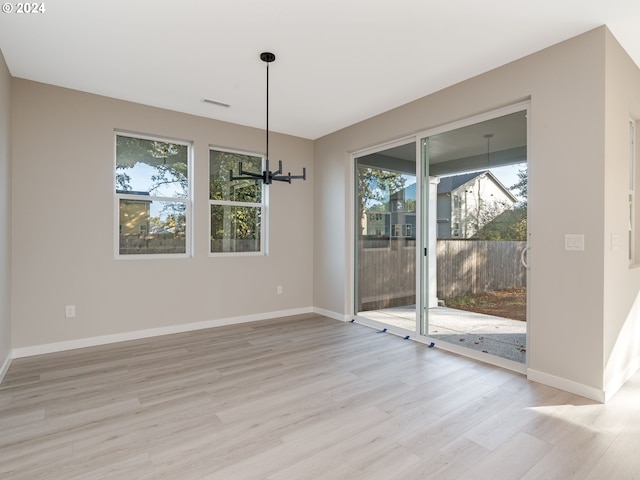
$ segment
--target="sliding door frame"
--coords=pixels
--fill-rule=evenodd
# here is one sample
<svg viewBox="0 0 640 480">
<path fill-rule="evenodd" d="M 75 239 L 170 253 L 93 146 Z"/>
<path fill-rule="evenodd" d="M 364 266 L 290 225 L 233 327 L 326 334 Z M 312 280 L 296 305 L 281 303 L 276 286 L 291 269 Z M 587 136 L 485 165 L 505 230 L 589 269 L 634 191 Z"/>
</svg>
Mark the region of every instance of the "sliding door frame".
<svg viewBox="0 0 640 480">
<path fill-rule="evenodd" d="M 396 329 L 380 322 L 358 316 L 356 307 L 358 294 L 356 284 L 358 264 L 358 258 L 356 244 L 357 235 L 356 231 L 359 224 L 355 214 L 357 205 L 355 182 L 357 177 L 357 162 L 358 158 L 415 142 L 416 138 L 415 134 L 353 152 L 349 155 L 349 169 L 347 191 L 350 200 L 346 224 L 352 226 L 348 230 L 347 239 L 348 243 L 347 250 L 350 254 L 350 267 L 347 272 L 348 278 L 345 310 L 348 314 L 349 320 L 353 320 L 359 323 L 376 328 L 386 328 L 392 333 L 407 335 L 407 331 L 402 329 Z M 420 208 L 419 201 L 416 201 L 416 249 L 420 243 L 420 229 L 419 224 Z M 420 169 L 418 151 L 418 147 L 416 144 L 416 179 Z M 420 186 L 416 180 L 417 189 L 415 197 L 420 198 Z M 420 277 L 416 270 L 416 283 Z M 416 335 L 417 330 L 410 335 Z M 416 262 L 420 261 L 416 257 Z"/>
<path fill-rule="evenodd" d="M 428 203 L 425 199 L 429 194 L 428 166 L 423 155 L 423 141 L 430 137 L 513 113 L 525 111 L 527 119 L 527 169 L 531 163 L 530 131 L 531 127 L 531 100 L 527 99 L 516 103 L 422 131 L 414 135 L 408 136 L 353 152 L 349 156 L 349 165 L 347 178 L 348 212 L 346 216 L 347 225 L 352 226 L 348 230 L 346 251 L 350 253 L 351 261 L 347 273 L 347 290 L 345 298 L 345 311 L 349 320 L 375 328 L 387 328 L 387 332 L 407 336 L 407 330 L 395 329 L 376 321 L 357 316 L 356 311 L 356 298 L 357 290 L 355 284 L 357 268 L 356 233 L 359 220 L 355 218 L 356 200 L 355 183 L 358 158 L 364 156 L 409 143 L 414 142 L 416 150 L 416 305 L 416 320 L 415 331 L 409 334 L 411 339 L 428 345 L 436 341 L 427 335 L 421 334 L 421 327 L 424 320 L 423 316 L 429 314 L 426 305 L 428 301 L 428 264 L 424 257 L 429 253 L 424 249 L 428 247 Z M 522 373 L 526 373 L 530 357 L 529 340 L 530 304 L 528 291 L 527 300 L 527 334 L 526 338 L 527 358 L 526 363 L 522 364 L 444 342 L 438 342 L 437 346 L 444 350 Z M 527 268 L 527 289 L 531 285 L 529 268 Z M 527 224 L 530 225 L 530 207 L 527 214 Z M 531 234 L 528 228 L 527 245 Z"/>
</svg>

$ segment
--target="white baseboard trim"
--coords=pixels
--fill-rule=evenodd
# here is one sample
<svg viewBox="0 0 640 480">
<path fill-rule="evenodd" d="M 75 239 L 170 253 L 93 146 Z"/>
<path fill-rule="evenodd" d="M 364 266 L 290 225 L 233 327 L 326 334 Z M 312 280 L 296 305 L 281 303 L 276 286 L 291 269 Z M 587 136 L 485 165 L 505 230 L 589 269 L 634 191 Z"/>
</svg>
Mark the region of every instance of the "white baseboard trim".
<svg viewBox="0 0 640 480">
<path fill-rule="evenodd" d="M 315 307 L 313 309 L 313 313 L 320 315 L 340 321 L 347 322 L 351 320 L 351 316 L 323 309 Z"/>
<path fill-rule="evenodd" d="M 605 403 L 609 401 L 622 387 L 640 368 L 640 357 L 636 357 L 634 360 L 630 361 L 624 370 L 619 373 L 610 381 L 606 384 L 605 389 Z"/>
<path fill-rule="evenodd" d="M 47 344 L 14 348 L 12 358 L 19 358 L 89 347 L 172 334 L 217 327 L 251 322 L 304 314 L 313 313 L 313 307 L 301 308 L 257 314 L 176 325 L 108 335 L 71 340 Z"/>
<path fill-rule="evenodd" d="M 571 393 L 596 401 L 600 403 L 605 403 L 606 399 L 605 391 L 586 385 L 532 369 L 527 369 L 527 379 Z"/>
<path fill-rule="evenodd" d="M 13 353 L 11 352 L 10 351 L 7 357 L 3 363 L 1 368 L 0 369 L 0 382 L 1 384 L 4 379 L 4 378 L 11 364 L 11 361 L 13 357 Z"/>
</svg>

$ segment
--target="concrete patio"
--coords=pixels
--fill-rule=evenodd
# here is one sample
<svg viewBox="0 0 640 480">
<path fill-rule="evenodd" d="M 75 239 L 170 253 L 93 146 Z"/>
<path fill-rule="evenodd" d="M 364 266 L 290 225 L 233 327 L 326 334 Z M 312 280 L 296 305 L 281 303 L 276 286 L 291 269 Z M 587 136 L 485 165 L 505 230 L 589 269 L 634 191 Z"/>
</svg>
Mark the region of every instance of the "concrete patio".
<svg viewBox="0 0 640 480">
<path fill-rule="evenodd" d="M 460 310 L 444 307 L 429 308 L 429 331 L 428 336 L 436 340 L 444 341 L 521 363 L 526 363 L 526 322 Z M 416 317 L 415 304 L 387 309 L 360 312 L 359 316 L 391 326 L 414 332 L 416 331 Z"/>
</svg>

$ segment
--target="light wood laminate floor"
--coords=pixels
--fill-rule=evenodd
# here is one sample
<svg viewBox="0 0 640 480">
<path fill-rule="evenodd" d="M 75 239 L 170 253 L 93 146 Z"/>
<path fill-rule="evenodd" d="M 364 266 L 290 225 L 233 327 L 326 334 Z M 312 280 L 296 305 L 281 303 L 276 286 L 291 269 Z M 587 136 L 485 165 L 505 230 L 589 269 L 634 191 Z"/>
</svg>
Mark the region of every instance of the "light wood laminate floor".
<svg viewBox="0 0 640 480">
<path fill-rule="evenodd" d="M 405 480 L 418 479 L 526 479 L 640 479 L 640 375 L 636 375 L 606 406 L 526 380 L 523 376 L 355 324 L 308 315 L 205 330 L 14 360 L 0 388 L 0 478 L 16 480 L 131 479 L 257 479 L 280 480 L 329 479 Z"/>
</svg>

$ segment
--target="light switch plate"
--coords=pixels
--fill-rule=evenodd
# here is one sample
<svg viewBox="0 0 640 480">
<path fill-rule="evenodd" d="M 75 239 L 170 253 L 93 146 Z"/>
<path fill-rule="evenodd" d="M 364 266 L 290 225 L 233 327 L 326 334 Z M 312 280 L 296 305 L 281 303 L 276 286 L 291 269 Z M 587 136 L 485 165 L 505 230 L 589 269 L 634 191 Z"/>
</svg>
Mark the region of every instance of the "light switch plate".
<svg viewBox="0 0 640 480">
<path fill-rule="evenodd" d="M 612 234 L 611 237 L 611 250 L 614 251 L 618 251 L 620 246 L 620 238 L 618 234 Z"/>
<path fill-rule="evenodd" d="M 570 251 L 585 251 L 585 241 L 584 234 L 565 234 L 565 250 Z"/>
</svg>

